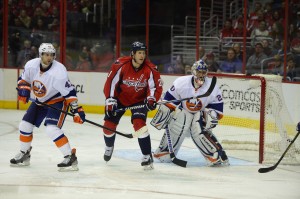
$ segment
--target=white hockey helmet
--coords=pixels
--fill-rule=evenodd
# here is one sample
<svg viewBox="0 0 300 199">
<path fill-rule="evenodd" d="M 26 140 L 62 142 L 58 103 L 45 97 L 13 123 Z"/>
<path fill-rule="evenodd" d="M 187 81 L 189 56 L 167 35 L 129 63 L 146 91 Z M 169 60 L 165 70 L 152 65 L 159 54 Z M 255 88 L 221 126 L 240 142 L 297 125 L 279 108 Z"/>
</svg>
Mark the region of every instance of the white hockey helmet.
<svg viewBox="0 0 300 199">
<path fill-rule="evenodd" d="M 42 43 L 39 48 L 39 57 L 43 56 L 42 55 L 42 53 L 53 53 L 54 55 L 54 60 L 56 57 L 56 50 L 52 44 L 50 43 Z"/>
<path fill-rule="evenodd" d="M 208 67 L 206 63 L 201 59 L 197 61 L 196 61 L 191 68 L 192 72 L 192 73 L 194 76 L 195 82 L 200 86 L 205 82 L 205 78 L 207 75 L 208 71 Z"/>
</svg>

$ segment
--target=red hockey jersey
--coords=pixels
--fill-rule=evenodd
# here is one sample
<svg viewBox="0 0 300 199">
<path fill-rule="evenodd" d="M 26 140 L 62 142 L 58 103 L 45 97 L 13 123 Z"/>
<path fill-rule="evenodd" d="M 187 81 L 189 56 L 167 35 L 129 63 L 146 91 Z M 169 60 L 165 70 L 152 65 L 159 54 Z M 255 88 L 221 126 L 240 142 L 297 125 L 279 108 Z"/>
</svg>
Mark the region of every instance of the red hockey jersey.
<svg viewBox="0 0 300 199">
<path fill-rule="evenodd" d="M 149 96 L 154 96 L 158 102 L 160 98 L 162 93 L 162 81 L 159 73 L 156 66 L 149 61 L 150 60 L 145 60 L 143 64 L 139 69 L 135 69 L 132 64 L 132 58 L 129 56 L 119 58 L 112 66 L 111 70 L 108 75 L 106 82 L 104 86 L 104 94 L 106 98 L 112 97 L 114 98 L 118 98 L 121 103 L 125 106 L 130 106 L 137 103 L 142 102 Z"/>
</svg>

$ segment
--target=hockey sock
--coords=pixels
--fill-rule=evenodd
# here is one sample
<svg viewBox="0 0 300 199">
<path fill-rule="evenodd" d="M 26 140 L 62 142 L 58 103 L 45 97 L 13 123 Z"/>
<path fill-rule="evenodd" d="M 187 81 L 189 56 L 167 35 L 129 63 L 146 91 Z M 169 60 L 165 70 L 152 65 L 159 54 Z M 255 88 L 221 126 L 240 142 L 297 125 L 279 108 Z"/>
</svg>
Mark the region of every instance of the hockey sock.
<svg viewBox="0 0 300 199">
<path fill-rule="evenodd" d="M 104 139 L 107 147 L 111 147 L 115 145 L 114 144 L 116 135 L 115 133 L 113 136 L 109 137 L 106 135 L 104 135 Z"/>
<path fill-rule="evenodd" d="M 138 138 L 138 143 L 139 141 L 140 148 L 143 154 L 143 155 L 147 155 L 151 154 L 151 144 L 150 135 L 146 136 L 148 137 L 140 138 Z"/>
</svg>

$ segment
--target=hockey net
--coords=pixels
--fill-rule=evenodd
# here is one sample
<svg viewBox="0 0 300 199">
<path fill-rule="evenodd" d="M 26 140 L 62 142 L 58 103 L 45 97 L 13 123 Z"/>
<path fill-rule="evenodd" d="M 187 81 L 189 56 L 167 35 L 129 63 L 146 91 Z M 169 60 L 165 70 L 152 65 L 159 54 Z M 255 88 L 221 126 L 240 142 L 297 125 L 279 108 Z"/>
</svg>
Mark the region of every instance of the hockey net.
<svg viewBox="0 0 300 199">
<path fill-rule="evenodd" d="M 296 134 L 296 124 L 292 119 L 286 105 L 282 90 L 282 77 L 274 75 L 261 75 L 261 74 L 250 76 L 213 74 L 218 77 L 217 85 L 221 88 L 224 101 L 224 116 L 214 131 L 224 148 L 235 157 L 248 160 L 252 160 L 256 159 L 260 163 L 268 164 L 275 163 L 280 157 Z M 297 139 L 282 161 L 282 164 L 300 164 L 300 139 Z"/>
</svg>

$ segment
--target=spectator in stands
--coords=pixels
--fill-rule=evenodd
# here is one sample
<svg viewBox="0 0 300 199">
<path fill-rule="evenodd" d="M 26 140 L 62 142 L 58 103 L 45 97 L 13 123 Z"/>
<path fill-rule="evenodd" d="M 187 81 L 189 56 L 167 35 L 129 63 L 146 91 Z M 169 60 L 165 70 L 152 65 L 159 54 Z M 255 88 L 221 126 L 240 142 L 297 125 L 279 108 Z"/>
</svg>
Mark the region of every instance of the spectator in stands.
<svg viewBox="0 0 300 199">
<path fill-rule="evenodd" d="M 92 69 L 91 67 L 91 63 L 89 59 L 89 54 L 86 52 L 81 52 L 78 57 L 79 57 L 79 60 L 76 65 L 76 69 L 74 70 L 78 70 L 87 71 Z"/>
<path fill-rule="evenodd" d="M 183 62 L 183 57 L 181 55 L 177 55 L 176 60 L 174 67 L 174 70 L 175 74 L 185 74 L 185 64 Z"/>
<path fill-rule="evenodd" d="M 22 49 L 22 50 L 19 51 L 17 57 L 17 63 L 16 61 L 17 67 L 22 68 L 23 68 L 26 62 L 32 59 L 31 56 L 31 41 L 27 40 L 24 40 L 23 45 L 24 45 Z"/>
<path fill-rule="evenodd" d="M 43 22 L 47 20 L 47 18 L 45 14 L 40 7 L 37 7 L 34 12 L 34 14 L 32 18 L 32 27 L 36 27 L 38 26 L 38 22 L 40 18 Z"/>
<path fill-rule="evenodd" d="M 218 72 L 235 73 L 241 73 L 242 69 L 242 62 L 238 59 L 236 58 L 236 54 L 233 48 L 228 48 L 227 53 L 227 59 L 220 63 L 220 66 Z"/>
<path fill-rule="evenodd" d="M 261 64 L 262 60 L 266 59 L 267 57 L 267 56 L 263 51 L 263 46 L 261 42 L 259 42 L 255 44 L 255 47 L 254 54 L 250 56 L 248 60 L 246 65 L 247 67 L 247 73 L 249 74 L 260 73 L 262 68 L 261 69 Z"/>
<path fill-rule="evenodd" d="M 292 52 L 296 54 L 296 55 L 300 55 L 300 26 L 297 31 L 296 37 L 292 39 L 294 40 L 291 41 L 291 48 Z"/>
<path fill-rule="evenodd" d="M 254 7 L 254 11 L 250 13 L 250 23 L 253 24 L 258 20 L 259 11 L 260 13 L 262 10 L 262 4 L 260 2 L 256 2 Z"/>
<path fill-rule="evenodd" d="M 233 46 L 232 46 L 236 54 L 236 58 L 240 60 L 241 62 L 243 59 L 243 52 L 242 54 L 240 43 L 234 43 Z"/>
<path fill-rule="evenodd" d="M 21 48 L 21 36 L 22 32 L 18 29 L 15 29 L 11 34 L 9 37 L 9 51 L 10 49 L 9 57 L 10 61 L 9 65 L 15 67 L 16 67 L 17 54 L 20 50 Z M 20 20 L 18 19 L 17 19 L 18 21 Z"/>
<path fill-rule="evenodd" d="M 20 12 L 19 16 L 18 17 L 20 21 L 23 25 L 25 28 L 29 29 L 31 26 L 31 17 L 28 16 L 25 9 L 22 9 Z"/>
<path fill-rule="evenodd" d="M 199 47 L 199 59 L 205 60 L 206 58 L 206 54 L 204 53 L 206 53 L 204 48 L 200 46 Z"/>
<path fill-rule="evenodd" d="M 265 21 L 264 16 L 264 14 L 262 10 L 259 10 L 257 13 L 257 19 L 255 20 L 250 22 L 250 29 L 254 30 L 255 29 L 259 28 L 261 22 L 264 21 Z"/>
<path fill-rule="evenodd" d="M 213 52 L 209 52 L 206 56 L 206 60 L 205 61 L 208 66 L 208 71 L 211 72 L 217 72 L 219 68 L 219 64 L 215 61 L 215 56 Z"/>
<path fill-rule="evenodd" d="M 268 28 L 270 31 L 272 27 L 275 22 L 279 22 L 282 23 L 282 19 L 280 14 L 278 10 L 274 10 L 272 16 L 272 18 L 267 21 L 268 25 L 267 29 Z"/>
<path fill-rule="evenodd" d="M 271 39 L 272 37 L 273 41 L 277 40 L 282 41 L 284 37 L 284 28 L 281 22 L 276 22 L 274 23 L 273 24 L 271 30 L 270 34 L 269 32 Z"/>
<path fill-rule="evenodd" d="M 186 65 L 185 68 L 185 75 L 191 75 L 192 74 L 191 70 L 191 66 L 190 65 Z"/>
<path fill-rule="evenodd" d="M 60 14 L 58 9 L 57 7 L 53 7 L 52 9 L 52 13 L 48 18 L 49 23 L 48 23 L 47 27 L 48 25 L 48 30 L 53 31 L 54 31 L 58 32 L 60 27 L 59 28 L 60 23 L 59 18 L 59 14 Z"/>
<path fill-rule="evenodd" d="M 266 23 L 265 21 L 261 21 L 258 28 L 256 28 L 251 32 L 252 44 L 254 44 L 258 42 L 267 37 L 269 37 L 269 32 L 266 28 Z"/>
<path fill-rule="evenodd" d="M 227 19 L 225 22 L 225 24 L 223 28 L 220 32 L 220 38 L 223 45 L 228 45 L 232 43 L 232 39 L 234 31 L 232 24 L 232 20 L 231 19 Z"/>
<path fill-rule="evenodd" d="M 296 80 L 293 78 L 298 77 L 300 81 L 300 66 L 296 67 L 296 64 L 294 59 L 291 55 L 289 58 L 288 56 L 287 63 L 287 73 L 286 77 L 287 75 L 287 80 L 291 81 Z"/>
<path fill-rule="evenodd" d="M 99 43 L 101 42 L 97 43 L 91 48 L 91 58 L 93 69 L 97 70 L 98 71 L 102 71 L 104 72 L 109 70 L 111 65 L 115 60 L 113 60 L 114 54 L 112 49 L 110 49 L 110 45 L 108 45 L 105 43 Z"/>
<path fill-rule="evenodd" d="M 234 39 L 235 42 L 241 42 L 243 41 L 244 27 L 243 19 L 239 19 L 237 23 L 237 27 L 235 29 L 234 27 L 233 33 L 233 37 L 239 37 L 239 39 Z M 248 29 L 246 29 L 246 37 L 249 37 L 250 35 Z"/>
<path fill-rule="evenodd" d="M 273 52 L 272 48 L 270 48 L 269 40 L 265 39 L 264 38 L 261 42 L 262 44 L 264 53 L 269 57 L 273 56 Z"/>
<path fill-rule="evenodd" d="M 283 73 L 283 65 L 282 60 L 280 56 L 281 55 L 275 55 L 274 58 L 274 62 L 273 62 L 270 64 L 269 65 L 267 72 L 268 73 L 270 74 L 281 75 L 282 77 Z"/>
<path fill-rule="evenodd" d="M 273 10 L 272 9 L 272 3 L 270 2 L 266 2 L 268 3 L 265 3 L 263 11 L 264 13 L 264 18 L 268 26 L 269 26 L 269 23 L 272 19 Z"/>
</svg>

